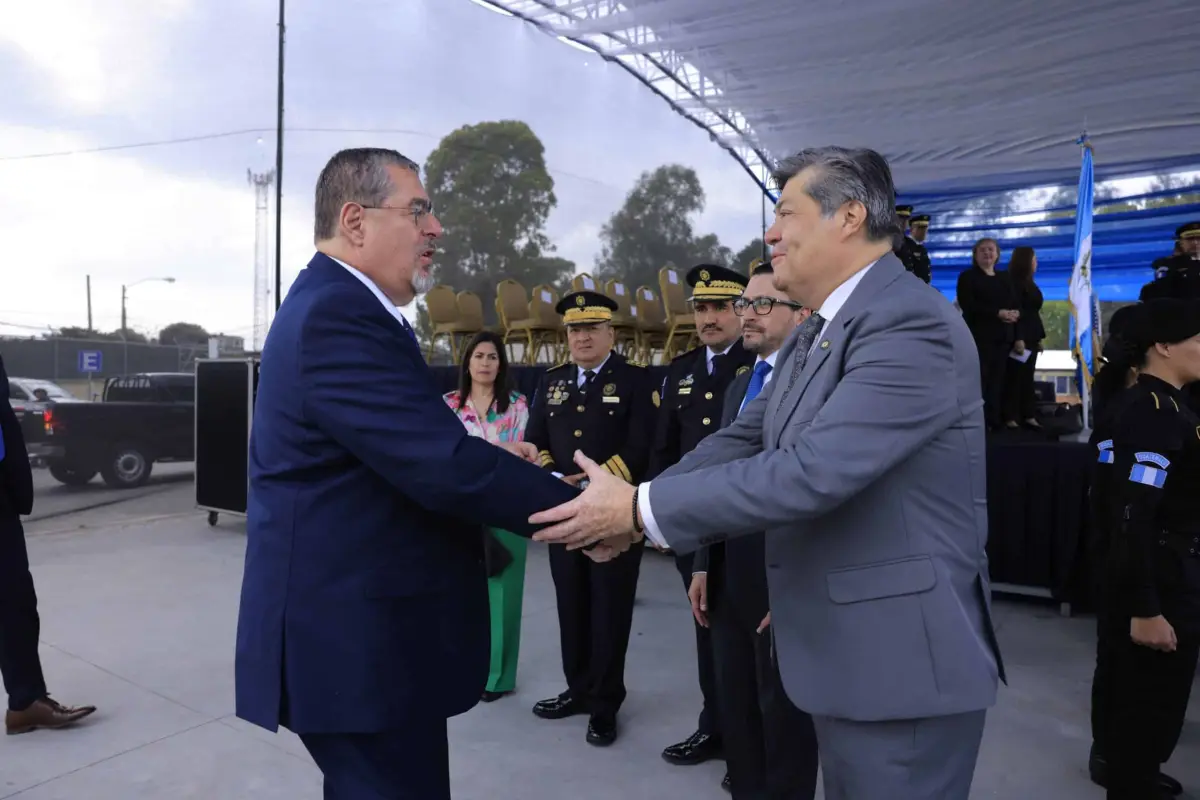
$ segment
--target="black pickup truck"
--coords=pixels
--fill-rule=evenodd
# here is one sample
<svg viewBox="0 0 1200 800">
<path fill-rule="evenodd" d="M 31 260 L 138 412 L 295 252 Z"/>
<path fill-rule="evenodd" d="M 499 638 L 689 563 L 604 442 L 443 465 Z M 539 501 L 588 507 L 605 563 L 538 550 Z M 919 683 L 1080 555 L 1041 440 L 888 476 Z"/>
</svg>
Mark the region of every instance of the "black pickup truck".
<svg viewBox="0 0 1200 800">
<path fill-rule="evenodd" d="M 100 402 L 47 403 L 42 413 L 40 430 L 32 430 L 30 424 L 23 427 L 32 444 L 42 454 L 52 476 L 66 485 L 84 485 L 99 473 L 106 484 L 115 488 L 131 488 L 142 485 L 148 480 L 154 463 L 160 461 L 194 461 L 195 380 L 193 373 L 148 373 L 108 379 Z"/>
</svg>

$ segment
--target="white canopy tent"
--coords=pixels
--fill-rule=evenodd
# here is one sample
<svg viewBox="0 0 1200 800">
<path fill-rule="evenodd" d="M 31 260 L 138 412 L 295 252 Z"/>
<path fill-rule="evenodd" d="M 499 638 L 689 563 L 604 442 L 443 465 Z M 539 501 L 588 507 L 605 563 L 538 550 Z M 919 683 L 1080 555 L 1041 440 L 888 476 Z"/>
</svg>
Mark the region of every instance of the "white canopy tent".
<svg viewBox="0 0 1200 800">
<path fill-rule="evenodd" d="M 616 62 L 705 130 L 768 189 L 764 164 L 803 147 L 827 144 L 873 147 L 890 159 L 900 194 L 907 200 L 933 202 L 936 198 L 1077 181 L 1079 167 L 1078 138 L 1086 131 L 1096 150 L 1097 179 L 1200 165 L 1200 7 L 1195 0 L 1015 0 L 1002 3 L 974 0 L 626 0 L 472 0 Z"/>
</svg>

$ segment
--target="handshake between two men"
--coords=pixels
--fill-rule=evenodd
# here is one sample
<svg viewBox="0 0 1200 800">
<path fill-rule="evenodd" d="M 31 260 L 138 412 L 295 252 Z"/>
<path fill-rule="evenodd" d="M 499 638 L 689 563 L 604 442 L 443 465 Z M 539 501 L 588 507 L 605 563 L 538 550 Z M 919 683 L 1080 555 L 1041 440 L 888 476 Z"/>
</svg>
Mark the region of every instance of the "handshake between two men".
<svg viewBox="0 0 1200 800">
<path fill-rule="evenodd" d="M 574 500 L 530 516 L 530 523 L 550 526 L 533 535 L 534 540 L 556 544 L 565 544 L 569 550 L 588 548 L 584 553 L 598 564 L 609 561 L 629 549 L 633 544 L 642 540 L 643 523 L 637 511 L 636 488 L 610 473 L 580 451 L 576 451 L 574 458 L 582 473 L 563 479 L 575 485 L 586 479 L 589 483 L 581 495 Z M 531 463 L 539 464 L 537 447 L 528 442 L 499 444 L 503 449 Z"/>
</svg>

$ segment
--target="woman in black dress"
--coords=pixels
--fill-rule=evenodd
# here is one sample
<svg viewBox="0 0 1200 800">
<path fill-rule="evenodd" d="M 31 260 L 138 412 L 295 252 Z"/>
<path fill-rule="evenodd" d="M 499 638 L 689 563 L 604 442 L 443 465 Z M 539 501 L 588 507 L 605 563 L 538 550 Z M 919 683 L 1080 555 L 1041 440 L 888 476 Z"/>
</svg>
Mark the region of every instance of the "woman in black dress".
<svg viewBox="0 0 1200 800">
<path fill-rule="evenodd" d="M 973 247 L 972 266 L 960 274 L 957 284 L 957 300 L 978 348 L 986 425 L 991 431 L 1002 427 L 1002 410 L 1004 379 L 1010 352 L 1016 339 L 1015 326 L 1020 317 L 1016 292 L 1006 273 L 995 269 L 1000 257 L 999 243 L 993 238 L 982 238 Z"/>
<path fill-rule="evenodd" d="M 1028 353 L 1027 360 L 1010 359 L 1006 366 L 1004 396 L 1004 420 L 1007 427 L 1016 428 L 1023 424 L 1034 429 L 1042 428 L 1036 418 L 1036 398 L 1034 390 L 1034 377 L 1038 355 L 1043 349 L 1042 343 L 1046 335 L 1040 312 L 1044 301 L 1043 295 L 1034 278 L 1037 270 L 1037 255 L 1032 247 L 1021 246 L 1014 248 L 1006 271 L 1015 291 L 1020 316 L 1014 326 L 1015 339 L 1011 353 L 1023 356 Z"/>
</svg>

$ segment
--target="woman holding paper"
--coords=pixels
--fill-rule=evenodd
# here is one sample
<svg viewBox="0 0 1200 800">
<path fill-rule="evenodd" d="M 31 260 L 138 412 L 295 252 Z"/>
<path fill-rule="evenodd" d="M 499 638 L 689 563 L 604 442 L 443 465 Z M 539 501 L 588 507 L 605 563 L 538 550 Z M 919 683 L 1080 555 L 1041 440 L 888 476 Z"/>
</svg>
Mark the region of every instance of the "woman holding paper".
<svg viewBox="0 0 1200 800">
<path fill-rule="evenodd" d="M 1036 418 L 1036 399 L 1034 389 L 1034 377 L 1038 353 L 1042 352 L 1046 334 L 1041 315 L 1044 297 L 1035 280 L 1037 257 L 1033 247 L 1020 246 L 1013 249 L 1008 266 L 1007 273 L 1017 299 L 1019 315 L 1014 327 L 1015 339 L 1005 374 L 1004 409 L 1005 425 L 1012 430 L 1022 425 L 1035 429 L 1042 428 Z"/>
</svg>

